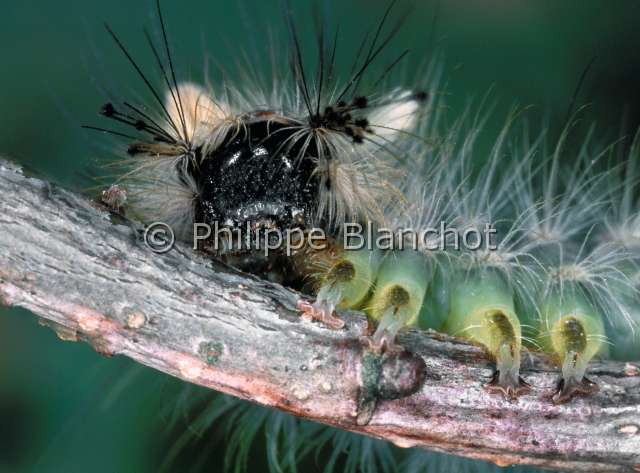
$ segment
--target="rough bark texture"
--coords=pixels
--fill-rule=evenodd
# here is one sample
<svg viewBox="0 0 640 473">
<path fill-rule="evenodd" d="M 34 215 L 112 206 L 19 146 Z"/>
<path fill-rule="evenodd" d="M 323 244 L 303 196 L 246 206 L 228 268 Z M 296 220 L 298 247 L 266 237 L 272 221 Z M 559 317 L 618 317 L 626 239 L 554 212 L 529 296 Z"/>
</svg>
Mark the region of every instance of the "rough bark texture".
<svg viewBox="0 0 640 473">
<path fill-rule="evenodd" d="M 424 361 L 424 376 L 415 395 L 363 403 L 363 393 L 375 401 L 376 395 L 361 389 L 382 380 L 368 372 L 372 363 L 363 363 L 364 352 L 358 339 L 366 331 L 366 319 L 360 313 L 345 314 L 347 327 L 337 332 L 301 319 L 296 308 L 300 295 L 284 288 L 221 267 L 181 246 L 163 255 L 153 254 L 142 241 L 140 227 L 118 220 L 88 200 L 37 179 L 25 177 L 16 167 L 0 160 L 0 298 L 7 306 L 20 306 L 47 320 L 63 339 L 86 340 L 103 354 L 128 356 L 138 362 L 187 381 L 334 426 L 388 440 L 402 447 L 420 446 L 438 451 L 492 461 L 500 465 L 527 464 L 562 470 L 640 472 L 640 363 L 595 362 L 590 369 L 590 378 L 601 386 L 598 394 L 557 406 L 548 399 L 558 380 L 557 368 L 541 355 L 525 356 L 523 376 L 532 386 L 532 392 L 511 403 L 482 389 L 492 375 L 492 366 L 481 349 L 447 337 L 411 331 L 401 337 L 402 344 Z M 376 405 L 371 418 L 361 411 Z"/>
</svg>

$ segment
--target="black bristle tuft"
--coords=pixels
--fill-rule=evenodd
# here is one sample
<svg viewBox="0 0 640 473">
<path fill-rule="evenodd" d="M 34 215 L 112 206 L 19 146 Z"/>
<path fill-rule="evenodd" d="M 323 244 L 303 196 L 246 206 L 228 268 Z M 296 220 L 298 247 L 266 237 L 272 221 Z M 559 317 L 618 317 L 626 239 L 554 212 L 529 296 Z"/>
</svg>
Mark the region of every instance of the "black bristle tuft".
<svg viewBox="0 0 640 473">
<path fill-rule="evenodd" d="M 367 107 L 368 105 L 368 99 L 364 96 L 359 96 L 354 99 L 353 104 L 354 107 L 359 109 L 363 109 Z"/>
<path fill-rule="evenodd" d="M 115 108 L 112 103 L 106 103 L 101 109 L 100 113 L 104 116 L 109 118 L 114 116 L 116 112 Z"/>
<path fill-rule="evenodd" d="M 425 91 L 417 91 L 414 96 L 415 96 L 415 99 L 420 102 L 426 102 L 429 98 L 429 93 Z"/>
</svg>

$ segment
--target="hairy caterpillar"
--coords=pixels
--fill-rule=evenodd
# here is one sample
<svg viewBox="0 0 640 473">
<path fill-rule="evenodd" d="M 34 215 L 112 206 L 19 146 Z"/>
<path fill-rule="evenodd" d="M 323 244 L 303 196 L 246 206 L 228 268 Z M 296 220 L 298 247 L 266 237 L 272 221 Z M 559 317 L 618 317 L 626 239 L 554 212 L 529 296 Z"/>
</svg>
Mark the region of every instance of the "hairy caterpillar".
<svg viewBox="0 0 640 473">
<path fill-rule="evenodd" d="M 557 401 L 568 401 L 573 394 L 593 391 L 584 377 L 590 359 L 605 352 L 607 336 L 613 353 L 624 337 L 625 353 L 638 353 L 637 276 L 634 240 L 637 214 L 634 179 L 624 176 L 624 191 L 590 192 L 611 176 L 588 170 L 577 178 L 565 177 L 559 165 L 564 136 L 550 154 L 545 148 L 545 136 L 530 142 L 513 139 L 511 116 L 487 157 L 474 144 L 482 129 L 483 117 L 462 118 L 451 126 L 443 125 L 438 114 L 435 85 L 408 89 L 391 86 L 378 92 L 361 92 L 367 71 L 392 36 L 364 45 L 363 61 L 341 85 L 331 67 L 335 42 L 320 43 L 325 54 L 316 69 L 307 67 L 296 46 L 292 67 L 275 64 L 274 69 L 285 74 L 274 83 L 213 84 L 209 87 L 175 80 L 168 42 L 153 51 L 165 80 L 164 91 L 149 85 L 157 111 L 126 102 L 104 106 L 103 115 L 140 133 L 128 148 L 127 169 L 118 184 L 127 189 L 127 212 L 146 222 L 168 222 L 180 237 L 190 240 L 194 223 L 218 223 L 227 228 L 250 228 L 252 238 L 269 229 L 308 231 L 317 226 L 326 231 L 327 248 L 318 251 L 305 247 L 290 256 L 274 250 L 267 256 L 223 240 L 213 255 L 243 269 L 298 287 L 312 287 L 316 300 L 300 304 L 306 314 L 338 330 L 344 323 L 335 309 L 362 309 L 370 316 L 371 326 L 365 345 L 377 350 L 399 349 L 395 335 L 404 327 L 433 328 L 480 343 L 496 363 L 496 376 L 488 388 L 513 399 L 528 390 L 520 371 L 521 349 L 544 350 L 554 355 L 562 372 Z M 378 227 L 425 229 L 445 220 L 456 232 L 443 234 L 438 230 L 414 249 L 347 250 L 341 246 L 341 226 L 345 223 L 374 223 Z M 432 249 L 440 239 L 448 243 L 470 230 L 480 231 L 487 225 L 496 225 L 495 249 Z M 602 153 L 585 146 L 574 163 L 585 168 Z M 146 83 L 131 53 L 113 36 Z M 478 171 L 471 163 L 479 159 L 488 163 Z M 211 251 L 215 241 L 207 241 L 204 249 Z M 411 238 L 395 237 L 410 246 Z M 295 47 L 297 34 L 294 27 L 291 32 Z"/>
</svg>

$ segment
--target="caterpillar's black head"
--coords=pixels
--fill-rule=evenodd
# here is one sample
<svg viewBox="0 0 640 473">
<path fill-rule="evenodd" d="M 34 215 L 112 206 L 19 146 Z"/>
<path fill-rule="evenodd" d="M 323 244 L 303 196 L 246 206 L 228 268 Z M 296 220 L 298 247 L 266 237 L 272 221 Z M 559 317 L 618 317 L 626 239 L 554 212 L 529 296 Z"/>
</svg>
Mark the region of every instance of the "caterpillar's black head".
<svg viewBox="0 0 640 473">
<path fill-rule="evenodd" d="M 318 153 L 315 140 L 295 140 L 294 134 L 296 130 L 286 124 L 265 120 L 245 123 L 239 130 L 232 130 L 222 145 L 195 160 L 188 171 L 198 186 L 199 194 L 196 203 L 196 221 L 220 228 L 240 228 L 243 232 L 249 229 L 256 232 L 266 228 L 274 228 L 280 231 L 296 228 L 304 229 L 311 226 L 318 199 L 318 180 L 314 172 L 317 163 Z"/>
</svg>

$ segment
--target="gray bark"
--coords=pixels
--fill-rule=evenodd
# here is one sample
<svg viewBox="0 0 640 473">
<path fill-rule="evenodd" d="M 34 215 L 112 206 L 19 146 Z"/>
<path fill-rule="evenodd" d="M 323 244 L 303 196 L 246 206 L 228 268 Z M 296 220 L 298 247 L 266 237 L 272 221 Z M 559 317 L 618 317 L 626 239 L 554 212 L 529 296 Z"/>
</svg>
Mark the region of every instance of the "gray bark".
<svg viewBox="0 0 640 473">
<path fill-rule="evenodd" d="M 385 378 L 380 370 L 372 378 L 370 360 L 359 339 L 367 330 L 366 318 L 360 313 L 343 314 L 347 322 L 344 330 L 333 331 L 301 318 L 296 307 L 300 295 L 288 289 L 228 269 L 180 245 L 164 255 L 153 254 L 141 239 L 141 227 L 116 217 L 85 198 L 38 179 L 27 177 L 16 167 L 0 159 L 0 300 L 8 306 L 22 306 L 48 322 L 63 339 L 88 341 L 102 354 L 127 356 L 140 363 L 181 379 L 322 423 L 384 439 L 403 447 L 418 447 L 495 462 L 500 465 L 525 464 L 568 471 L 640 472 L 640 363 L 597 362 L 590 367 L 589 377 L 601 387 L 597 394 L 557 406 L 549 399 L 558 381 L 558 368 L 542 354 L 525 354 L 523 375 L 533 390 L 512 403 L 483 389 L 494 369 L 482 349 L 439 334 L 407 330 L 399 340 L 417 359 L 400 360 L 399 367 L 424 368 L 422 375 L 411 374 L 416 393 L 396 399 L 374 386 Z"/>
</svg>

